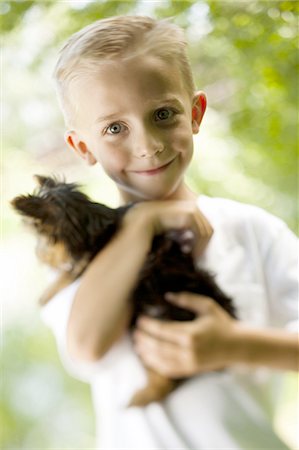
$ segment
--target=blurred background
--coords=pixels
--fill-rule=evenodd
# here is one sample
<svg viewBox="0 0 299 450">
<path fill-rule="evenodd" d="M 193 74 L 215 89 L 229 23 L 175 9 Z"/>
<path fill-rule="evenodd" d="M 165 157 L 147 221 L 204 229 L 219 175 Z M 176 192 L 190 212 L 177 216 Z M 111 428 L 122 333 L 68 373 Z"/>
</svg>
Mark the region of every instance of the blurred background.
<svg viewBox="0 0 299 450">
<path fill-rule="evenodd" d="M 48 282 L 48 270 L 37 262 L 34 252 L 35 239 L 27 232 L 9 206 L 9 200 L 18 194 L 31 191 L 34 187 L 32 174 L 62 174 L 70 181 L 78 181 L 86 192 L 96 200 L 115 206 L 118 200 L 116 190 L 98 166 L 89 168 L 66 148 L 63 140 L 64 126 L 56 98 L 51 76 L 59 48 L 68 36 L 94 20 L 120 14 L 141 14 L 160 18 L 169 17 L 185 29 L 190 46 L 189 52 L 198 88 L 207 92 L 209 106 L 200 133 L 195 139 L 195 157 L 188 173 L 188 182 L 194 190 L 213 196 L 222 196 L 257 205 L 282 218 L 297 233 L 297 160 L 298 140 L 296 122 L 298 115 L 298 1 L 191 1 L 133 1 L 2 1 L 0 7 L 2 46 L 1 70 L 2 76 L 2 139 L 1 143 L 2 183 L 1 299 L 1 430 L 0 447 L 4 449 L 69 449 L 93 447 L 94 427 L 89 389 L 86 385 L 69 377 L 60 364 L 53 337 L 41 322 L 37 305 L 38 298 Z M 276 428 L 292 449 L 299 447 L 296 431 L 296 399 L 298 395 L 298 376 L 287 375 L 276 416 Z"/>
</svg>

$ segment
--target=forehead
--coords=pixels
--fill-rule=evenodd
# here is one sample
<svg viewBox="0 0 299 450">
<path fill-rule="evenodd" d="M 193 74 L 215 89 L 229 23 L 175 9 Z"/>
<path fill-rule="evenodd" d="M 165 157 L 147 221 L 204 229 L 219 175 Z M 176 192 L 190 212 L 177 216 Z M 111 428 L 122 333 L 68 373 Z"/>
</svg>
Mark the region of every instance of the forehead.
<svg viewBox="0 0 299 450">
<path fill-rule="evenodd" d="M 183 82 L 183 78 L 177 64 L 162 60 L 156 57 L 138 57 L 120 62 L 111 61 L 103 63 L 94 73 L 89 73 L 77 79 L 72 88 L 72 95 L 74 102 L 91 115 L 95 114 L 102 110 L 108 113 L 113 113 L 116 106 L 120 109 L 126 110 L 134 104 L 136 110 L 141 107 L 143 108 L 153 102 L 161 100 L 169 97 L 175 97 L 184 102 L 188 94 Z"/>
</svg>

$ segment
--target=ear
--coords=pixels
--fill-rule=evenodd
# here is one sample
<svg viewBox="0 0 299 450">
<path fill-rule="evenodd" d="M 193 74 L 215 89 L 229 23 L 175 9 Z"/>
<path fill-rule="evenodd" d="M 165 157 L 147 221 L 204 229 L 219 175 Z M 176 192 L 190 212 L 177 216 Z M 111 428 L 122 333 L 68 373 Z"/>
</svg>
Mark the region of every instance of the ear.
<svg viewBox="0 0 299 450">
<path fill-rule="evenodd" d="M 72 130 L 67 130 L 64 135 L 65 141 L 69 147 L 77 153 L 80 157 L 86 161 L 88 165 L 93 165 L 97 163 L 97 161 L 93 154 L 90 151 L 87 146 L 85 142 L 82 141 L 76 131 Z"/>
<path fill-rule="evenodd" d="M 43 187 L 45 186 L 49 188 L 50 186 L 51 188 L 56 186 L 56 182 L 55 179 L 46 176 L 35 174 L 33 177 L 34 179 L 37 183 L 39 187 Z"/>
<path fill-rule="evenodd" d="M 199 131 L 199 127 L 203 118 L 207 105 L 207 100 L 206 96 L 203 91 L 200 91 L 196 92 L 193 98 L 192 107 L 192 128 L 193 134 L 197 134 Z"/>
<path fill-rule="evenodd" d="M 12 207 L 21 215 L 27 217 L 42 220 L 44 217 L 46 212 L 45 207 L 46 208 L 44 200 L 37 196 L 33 195 L 21 195 L 16 197 L 10 202 Z"/>
</svg>

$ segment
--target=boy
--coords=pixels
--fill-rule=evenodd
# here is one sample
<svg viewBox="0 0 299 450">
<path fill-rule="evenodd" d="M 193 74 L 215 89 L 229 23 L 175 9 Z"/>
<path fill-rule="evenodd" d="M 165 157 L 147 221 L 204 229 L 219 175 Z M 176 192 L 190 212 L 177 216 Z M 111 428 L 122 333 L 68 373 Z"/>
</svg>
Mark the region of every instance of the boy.
<svg viewBox="0 0 299 450">
<path fill-rule="evenodd" d="M 213 199 L 191 192 L 184 182 L 184 173 L 192 157 L 193 148 L 192 135 L 198 132 L 206 107 L 206 97 L 201 91 L 196 92 L 185 50 L 183 31 L 171 23 L 144 17 L 124 16 L 95 22 L 70 38 L 62 50 L 54 73 L 67 126 L 66 141 L 89 165 L 99 163 L 117 185 L 122 203 L 141 201 L 126 215 L 123 227 L 113 241 L 99 253 L 79 280 L 59 294 L 44 307 L 42 313 L 45 320 L 54 331 L 64 363 L 74 374 L 91 383 L 99 431 L 99 449 L 165 449 L 287 449 L 272 429 L 271 416 L 273 405 L 271 387 L 279 378 L 276 370 L 297 370 L 298 345 L 295 333 L 280 328 L 294 327 L 297 307 L 296 260 L 296 238 L 281 221 L 258 208 L 223 199 Z M 189 323 L 161 322 L 144 318 L 139 321 L 133 344 L 127 330 L 130 315 L 129 298 L 155 234 L 170 229 L 192 230 L 197 240 L 192 253 L 200 265 L 216 273 L 218 283 L 234 300 L 240 321 L 235 321 L 211 300 L 187 293 L 168 294 L 168 300 L 198 312 L 199 318 Z M 173 378 L 191 377 L 161 403 L 153 403 L 144 408 L 125 408 L 131 396 L 146 380 L 140 358 L 145 365 Z"/>
</svg>

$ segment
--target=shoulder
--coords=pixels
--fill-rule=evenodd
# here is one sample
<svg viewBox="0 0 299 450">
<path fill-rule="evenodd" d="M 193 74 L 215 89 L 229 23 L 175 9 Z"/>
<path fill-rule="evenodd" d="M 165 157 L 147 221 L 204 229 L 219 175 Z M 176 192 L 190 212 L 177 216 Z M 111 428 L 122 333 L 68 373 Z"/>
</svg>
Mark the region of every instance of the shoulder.
<svg viewBox="0 0 299 450">
<path fill-rule="evenodd" d="M 227 239 L 235 239 L 240 242 L 248 242 L 259 241 L 265 252 L 269 245 L 277 240 L 277 238 L 284 234 L 288 234 L 296 239 L 295 235 L 291 232 L 285 222 L 276 216 L 257 206 L 239 202 L 234 200 L 214 197 L 214 198 L 202 195 L 198 199 L 198 205 L 201 211 L 210 221 L 216 232 L 222 230 Z"/>
<path fill-rule="evenodd" d="M 47 326 L 52 329 L 52 330 L 57 337 L 63 335 L 64 331 L 66 330 L 68 319 L 74 298 L 80 282 L 80 279 L 78 279 L 71 284 L 63 289 L 57 294 L 45 305 L 41 307 L 40 314 L 42 319 Z"/>
<path fill-rule="evenodd" d="M 202 212 L 206 214 L 215 220 L 218 219 L 223 225 L 227 224 L 232 226 L 236 225 L 236 226 L 252 224 L 256 227 L 270 227 L 270 229 L 280 229 L 286 227 L 286 224 L 281 219 L 259 207 L 251 204 L 242 203 L 234 200 L 214 197 L 214 198 L 203 195 L 198 197 L 198 205 Z"/>
<path fill-rule="evenodd" d="M 263 221 L 275 223 L 276 225 L 283 224 L 283 221 L 277 217 L 263 209 L 257 206 L 250 204 L 244 203 L 230 199 L 215 197 L 209 197 L 205 195 L 198 196 L 198 205 L 201 209 L 221 216 L 224 221 L 229 221 L 236 222 L 246 220 Z"/>
</svg>

